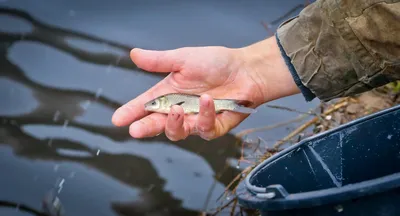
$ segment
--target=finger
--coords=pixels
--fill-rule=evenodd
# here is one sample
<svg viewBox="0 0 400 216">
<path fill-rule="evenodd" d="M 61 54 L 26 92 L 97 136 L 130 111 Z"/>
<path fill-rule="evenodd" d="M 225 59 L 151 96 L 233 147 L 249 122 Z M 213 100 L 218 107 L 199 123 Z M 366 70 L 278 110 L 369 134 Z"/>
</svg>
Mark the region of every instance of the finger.
<svg viewBox="0 0 400 216">
<path fill-rule="evenodd" d="M 147 71 L 154 72 L 174 72 L 179 71 L 183 64 L 185 55 L 182 55 L 184 49 L 179 49 L 163 51 L 145 50 L 136 48 L 131 50 L 130 55 L 133 62 L 140 68 Z"/>
<path fill-rule="evenodd" d="M 209 140 L 213 139 L 216 135 L 215 126 L 216 113 L 215 112 L 215 106 L 212 97 L 206 94 L 205 94 L 200 97 L 200 106 L 199 115 L 198 113 L 196 128 L 197 126 L 197 134 L 204 139 Z"/>
<path fill-rule="evenodd" d="M 166 122 L 165 133 L 168 138 L 172 141 L 176 141 L 184 139 L 189 135 L 189 128 L 187 123 L 185 123 L 184 118 L 184 112 L 181 106 L 173 106 L 170 113 L 169 114 Z"/>
<path fill-rule="evenodd" d="M 157 84 L 144 93 L 120 107 L 115 111 L 112 117 L 112 123 L 117 126 L 121 127 L 129 124 L 149 114 L 150 113 L 144 110 L 144 104 L 149 101 L 157 97 L 162 94 L 171 93 L 176 92 L 162 81 Z"/>
<path fill-rule="evenodd" d="M 153 137 L 163 132 L 165 128 L 166 116 L 162 114 L 158 113 L 153 113 L 131 124 L 129 128 L 129 132 L 132 137 L 137 138 Z"/>
</svg>

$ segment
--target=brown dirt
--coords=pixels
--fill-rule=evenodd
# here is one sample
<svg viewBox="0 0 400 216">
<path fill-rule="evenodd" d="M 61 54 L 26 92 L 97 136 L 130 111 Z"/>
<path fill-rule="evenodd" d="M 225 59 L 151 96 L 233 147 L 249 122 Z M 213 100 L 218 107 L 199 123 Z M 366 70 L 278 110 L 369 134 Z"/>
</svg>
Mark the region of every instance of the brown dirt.
<svg viewBox="0 0 400 216">
<path fill-rule="evenodd" d="M 362 117 L 394 106 L 400 103 L 400 93 L 392 91 L 392 89 L 386 86 L 379 88 L 360 94 L 356 96 L 345 98 L 348 102 L 344 106 L 327 116 L 322 120 L 318 121 L 314 126 L 313 135 L 331 129 L 348 122 Z M 322 109 L 326 108 L 326 107 L 330 105 L 321 105 Z"/>
</svg>

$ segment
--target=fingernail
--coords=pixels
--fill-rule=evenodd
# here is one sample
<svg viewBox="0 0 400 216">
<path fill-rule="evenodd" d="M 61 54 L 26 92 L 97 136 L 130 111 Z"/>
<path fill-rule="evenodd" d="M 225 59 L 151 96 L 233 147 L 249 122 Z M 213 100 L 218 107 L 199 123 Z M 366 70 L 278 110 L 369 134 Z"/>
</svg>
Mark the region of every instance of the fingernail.
<svg viewBox="0 0 400 216">
<path fill-rule="evenodd" d="M 134 48 L 130 50 L 132 51 L 130 52 L 141 51 L 143 50 L 139 48 Z"/>
<path fill-rule="evenodd" d="M 210 101 L 208 100 L 202 100 L 201 103 L 202 106 L 209 107 L 210 103 Z M 204 99 L 204 98 L 203 97 L 203 99 Z"/>
</svg>

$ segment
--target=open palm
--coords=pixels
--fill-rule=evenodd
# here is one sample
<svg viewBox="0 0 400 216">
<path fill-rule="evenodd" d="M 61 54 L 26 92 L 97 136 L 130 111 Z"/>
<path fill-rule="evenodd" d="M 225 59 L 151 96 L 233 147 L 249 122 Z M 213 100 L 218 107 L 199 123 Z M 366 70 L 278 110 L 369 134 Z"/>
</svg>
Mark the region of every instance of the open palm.
<svg viewBox="0 0 400 216">
<path fill-rule="evenodd" d="M 125 126 L 130 124 L 130 135 L 136 138 L 150 137 L 165 132 L 168 138 L 172 140 L 184 139 L 189 135 L 199 135 L 205 139 L 212 139 L 223 135 L 243 121 L 249 115 L 227 111 L 216 115 L 212 98 L 226 98 L 253 101 L 252 108 L 256 107 L 263 102 L 264 96 L 260 87 L 261 83 L 255 73 L 250 73 L 243 60 L 241 50 L 222 47 L 187 47 L 178 49 L 165 51 L 152 51 L 137 49 L 131 50 L 131 58 L 138 67 L 150 72 L 156 72 L 171 73 L 161 81 L 141 95 L 122 106 L 115 112 L 112 121 L 116 126 Z M 169 114 L 151 113 L 144 110 L 144 104 L 150 100 L 167 93 L 185 93 L 201 95 L 200 102 L 200 113 L 196 115 L 184 115 L 182 107 L 174 106 Z"/>
</svg>

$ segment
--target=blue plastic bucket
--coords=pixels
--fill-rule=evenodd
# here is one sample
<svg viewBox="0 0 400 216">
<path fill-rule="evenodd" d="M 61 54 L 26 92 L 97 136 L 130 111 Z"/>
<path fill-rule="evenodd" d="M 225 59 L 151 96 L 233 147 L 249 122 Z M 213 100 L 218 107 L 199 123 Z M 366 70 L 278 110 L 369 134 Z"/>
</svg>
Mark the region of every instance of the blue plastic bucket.
<svg viewBox="0 0 400 216">
<path fill-rule="evenodd" d="M 257 166 L 238 187 L 236 193 L 240 205 L 246 208 L 259 210 L 262 215 L 325 215 L 372 215 L 389 216 L 400 215 L 400 106 L 396 106 L 348 123 L 329 131 L 314 136 L 304 140 L 276 154 Z"/>
</svg>

